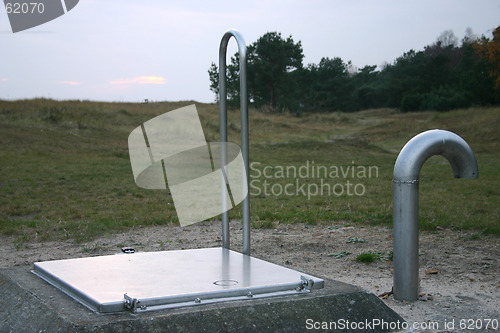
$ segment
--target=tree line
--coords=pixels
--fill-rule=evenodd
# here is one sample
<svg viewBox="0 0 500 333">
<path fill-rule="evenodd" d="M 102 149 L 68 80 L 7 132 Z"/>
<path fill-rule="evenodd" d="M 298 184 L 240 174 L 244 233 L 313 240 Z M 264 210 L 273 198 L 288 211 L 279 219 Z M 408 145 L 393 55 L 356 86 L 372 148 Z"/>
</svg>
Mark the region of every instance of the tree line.
<svg viewBox="0 0 500 333">
<path fill-rule="evenodd" d="M 403 111 L 436 110 L 440 111 L 482 105 L 491 105 L 500 103 L 500 26 L 493 31 L 493 38 L 475 36 L 469 27 L 466 31 L 465 36 L 460 42 L 451 30 L 444 31 L 433 44 L 427 46 L 421 51 L 409 50 L 392 62 L 380 67 L 373 65 L 368 65 L 356 70 L 350 61 L 345 61 L 338 57 L 331 58 L 325 57 L 317 64 L 303 65 L 303 49 L 300 41 L 294 42 L 292 36 L 285 38 L 279 32 L 269 32 L 247 47 L 248 71 L 248 90 L 249 100 L 255 107 L 274 112 L 285 111 L 295 112 L 314 111 L 324 112 L 333 111 L 351 112 L 364 109 L 385 107 L 398 108 Z M 238 54 L 234 54 L 227 68 L 228 103 L 235 106 L 239 105 L 239 75 Z M 218 68 L 214 62 L 209 69 L 210 89 L 218 96 Z"/>
</svg>

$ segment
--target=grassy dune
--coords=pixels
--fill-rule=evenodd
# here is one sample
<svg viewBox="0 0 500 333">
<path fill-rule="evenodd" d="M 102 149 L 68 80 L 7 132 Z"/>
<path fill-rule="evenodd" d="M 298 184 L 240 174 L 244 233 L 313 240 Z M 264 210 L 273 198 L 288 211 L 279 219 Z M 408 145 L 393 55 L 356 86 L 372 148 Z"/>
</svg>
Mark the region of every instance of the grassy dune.
<svg viewBox="0 0 500 333">
<path fill-rule="evenodd" d="M 422 167 L 420 187 L 420 227 L 426 229 L 453 228 L 500 235 L 500 150 L 500 108 L 472 108 L 444 113 L 431 112 L 401 113 L 389 109 L 371 110 L 348 114 L 338 113 L 310 114 L 299 117 L 261 113 L 250 109 L 250 157 L 252 165 L 250 173 L 252 183 L 251 218 L 254 227 L 267 227 L 275 223 L 317 223 L 337 221 L 370 224 L 390 224 L 392 220 L 392 171 L 398 152 L 410 138 L 422 131 L 435 128 L 451 130 L 464 138 L 475 152 L 480 167 L 480 178 L 473 180 L 454 180 L 448 163 L 443 157 L 433 157 Z M 0 233 L 16 236 L 19 243 L 31 240 L 60 239 L 70 238 L 82 241 L 103 233 L 116 232 L 133 226 L 177 223 L 176 213 L 169 191 L 144 190 L 136 186 L 133 179 L 127 148 L 127 136 L 136 127 L 155 116 L 195 102 L 155 103 L 146 104 L 37 100 L 0 102 Z M 207 141 L 218 141 L 218 105 L 196 103 Z M 229 111 L 229 141 L 239 143 L 239 112 Z M 312 165 L 329 174 L 311 175 Z M 241 212 L 237 209 L 231 212 L 233 218 L 239 218 Z M 294 176 L 290 171 L 301 169 L 303 174 Z M 264 180 L 268 185 L 268 196 L 264 191 Z M 286 188 L 290 196 L 277 191 Z M 323 193 L 313 191 L 320 188 L 323 180 Z M 336 189 L 335 193 L 326 193 L 327 188 Z M 366 174 L 371 166 L 372 175 Z M 288 174 L 279 171 L 288 169 Z"/>
</svg>

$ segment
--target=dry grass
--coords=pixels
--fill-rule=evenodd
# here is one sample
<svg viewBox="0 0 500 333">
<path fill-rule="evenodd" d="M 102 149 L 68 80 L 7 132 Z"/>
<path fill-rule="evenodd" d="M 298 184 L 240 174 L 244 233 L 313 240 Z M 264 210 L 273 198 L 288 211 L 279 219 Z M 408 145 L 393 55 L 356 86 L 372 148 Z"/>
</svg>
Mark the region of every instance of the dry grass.
<svg viewBox="0 0 500 333">
<path fill-rule="evenodd" d="M 274 222 L 289 223 L 300 222 L 315 223 L 339 220 L 373 224 L 392 222 L 392 173 L 394 162 L 401 147 L 418 132 L 434 128 L 448 129 L 462 136 L 475 151 L 480 166 L 480 178 L 476 180 L 454 180 L 446 161 L 440 157 L 433 157 L 424 166 L 421 176 L 421 227 L 428 229 L 445 228 L 476 229 L 478 233 L 500 234 L 499 215 L 500 189 L 500 156 L 498 144 L 500 140 L 500 108 L 478 108 L 445 113 L 427 112 L 401 114 L 389 109 L 373 110 L 347 114 L 337 113 L 306 114 L 300 117 L 284 114 L 267 114 L 250 109 L 250 161 L 261 163 L 249 175 L 261 185 L 264 177 L 257 177 L 257 171 L 267 166 L 274 169 L 278 166 L 303 166 L 307 161 L 327 167 L 374 166 L 378 167 L 378 177 L 366 178 L 350 177 L 326 180 L 331 183 L 348 181 L 362 183 L 366 190 L 363 196 L 314 195 L 309 198 L 303 195 L 253 195 L 251 202 L 251 215 L 254 226 L 267 226 Z M 37 99 L 12 102 L 0 101 L 0 191 L 2 195 L 0 206 L 0 233 L 17 235 L 20 240 L 71 238 L 83 240 L 105 232 L 116 232 L 131 226 L 176 223 L 177 219 L 173 203 L 168 191 L 154 191 L 138 188 L 134 183 L 128 155 L 127 140 L 129 133 L 143 122 L 163 113 L 193 103 L 189 101 L 142 104 L 63 101 Z M 196 103 L 207 141 L 218 141 L 218 105 Z M 230 111 L 228 117 L 229 141 L 239 143 L 240 118 L 238 111 Z M 284 187 L 296 179 L 274 177 L 269 183 Z M 308 184 L 319 184 L 320 178 L 307 177 L 299 180 Z M 239 209 L 230 213 L 235 218 L 239 218 Z"/>
</svg>

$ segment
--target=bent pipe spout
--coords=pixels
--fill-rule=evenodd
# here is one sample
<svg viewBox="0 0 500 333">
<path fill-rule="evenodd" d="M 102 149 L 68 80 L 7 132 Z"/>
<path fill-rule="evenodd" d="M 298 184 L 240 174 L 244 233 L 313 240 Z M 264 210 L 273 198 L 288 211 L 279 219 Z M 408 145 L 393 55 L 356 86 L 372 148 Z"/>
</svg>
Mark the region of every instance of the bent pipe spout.
<svg viewBox="0 0 500 333">
<path fill-rule="evenodd" d="M 241 34 L 237 31 L 233 30 L 229 30 L 223 36 L 220 44 L 219 53 L 219 101 L 220 123 L 220 142 L 227 142 L 227 96 L 226 73 L 226 56 L 228 43 L 231 37 L 235 37 L 238 47 L 240 78 L 240 102 L 241 124 L 241 147 L 246 175 L 243 180 L 243 188 L 249 188 L 249 141 L 248 118 L 247 74 L 246 44 Z M 243 237 L 243 254 L 250 255 L 250 222 L 249 218 L 250 214 L 249 194 L 244 199 L 242 203 Z M 227 209 L 223 206 L 222 223 L 222 232 L 223 248 L 229 249 L 230 245 L 229 232 L 229 219 Z M 227 155 L 223 153 L 221 156 L 221 165 L 226 166 Z M 222 180 L 222 187 L 227 185 Z M 228 204 L 223 199 L 223 205 Z"/>
<path fill-rule="evenodd" d="M 411 139 L 403 148 L 397 158 L 394 169 L 393 188 L 393 218 L 394 238 L 393 249 L 394 271 L 393 292 L 396 300 L 414 301 L 418 299 L 419 284 L 418 273 L 419 269 L 418 254 L 418 239 L 419 191 L 418 187 L 420 170 L 427 159 L 434 155 L 442 155 L 450 162 L 455 178 L 475 178 L 479 177 L 477 161 L 469 145 L 459 136 L 451 132 L 442 130 L 431 130 L 422 133 Z"/>
</svg>

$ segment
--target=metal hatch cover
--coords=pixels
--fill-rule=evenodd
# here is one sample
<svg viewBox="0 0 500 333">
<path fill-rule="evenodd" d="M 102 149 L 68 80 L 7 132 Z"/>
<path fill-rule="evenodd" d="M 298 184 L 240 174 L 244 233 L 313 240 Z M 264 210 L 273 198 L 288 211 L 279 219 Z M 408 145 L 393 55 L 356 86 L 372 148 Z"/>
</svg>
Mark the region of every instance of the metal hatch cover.
<svg viewBox="0 0 500 333">
<path fill-rule="evenodd" d="M 35 263 L 33 273 L 40 277 L 94 311 L 104 313 L 117 312 L 129 310 L 134 312 L 196 305 L 223 301 L 275 296 L 289 294 L 308 292 L 312 289 L 323 288 L 324 280 L 224 248 L 206 248 L 200 249 L 124 254 L 41 262 Z"/>
</svg>

